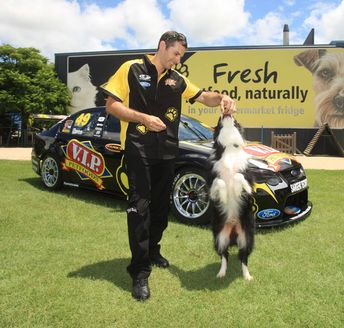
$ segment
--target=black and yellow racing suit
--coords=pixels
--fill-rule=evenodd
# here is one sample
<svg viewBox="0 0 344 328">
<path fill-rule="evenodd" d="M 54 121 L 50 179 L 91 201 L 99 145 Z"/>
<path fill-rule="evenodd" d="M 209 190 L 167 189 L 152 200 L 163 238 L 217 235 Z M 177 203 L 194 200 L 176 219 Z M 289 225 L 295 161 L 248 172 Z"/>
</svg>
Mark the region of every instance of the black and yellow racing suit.
<svg viewBox="0 0 344 328">
<path fill-rule="evenodd" d="M 166 130 L 159 132 L 150 131 L 141 123 L 121 121 L 121 144 L 125 154 L 129 184 L 128 207 L 127 211 L 129 240 L 132 256 L 131 263 L 128 267 L 128 271 L 133 278 L 147 278 L 151 271 L 149 258 L 160 252 L 160 242 L 163 232 L 167 226 L 167 220 L 170 190 L 174 173 L 174 160 L 178 153 L 178 131 L 183 97 L 192 103 L 203 91 L 192 84 L 188 79 L 173 69 L 167 70 L 159 77 L 155 66 L 150 62 L 151 56 L 144 56 L 144 58 L 125 62 L 102 88 L 104 93 L 132 109 L 151 115 L 159 117 L 166 126 Z"/>
</svg>

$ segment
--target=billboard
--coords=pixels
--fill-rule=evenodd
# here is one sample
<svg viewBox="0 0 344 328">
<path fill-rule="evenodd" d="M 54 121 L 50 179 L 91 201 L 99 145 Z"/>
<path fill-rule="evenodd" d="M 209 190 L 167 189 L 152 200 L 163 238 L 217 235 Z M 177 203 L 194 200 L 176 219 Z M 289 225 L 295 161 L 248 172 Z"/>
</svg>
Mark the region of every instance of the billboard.
<svg viewBox="0 0 344 328">
<path fill-rule="evenodd" d="M 305 128 L 316 127 L 326 123 L 332 128 L 344 128 L 344 48 L 339 48 L 328 46 L 297 46 L 299 47 L 251 48 L 219 48 L 192 50 L 186 52 L 181 63 L 176 68 L 179 72 L 189 78 L 192 83 L 207 91 L 214 91 L 229 95 L 237 101 L 237 120 L 245 127 Z M 132 53 L 118 52 L 90 55 L 68 56 L 67 83 L 73 95 L 71 112 L 95 105 L 104 104 L 104 100 L 96 88 L 105 82 L 124 61 L 142 56 L 143 52 Z M 216 125 L 219 114 L 219 108 L 210 108 L 198 103 L 191 104 L 185 101 L 182 109 L 183 113 L 200 120 L 211 126 Z"/>
<path fill-rule="evenodd" d="M 180 70 L 183 74 L 188 74 L 191 81 L 205 90 L 214 91 L 227 94 L 237 100 L 237 118 L 244 127 L 312 127 L 328 123 L 331 127 L 344 128 L 344 49 L 304 48 L 288 49 L 255 49 L 229 50 L 196 52 L 181 65 Z M 219 108 L 207 108 L 198 103 L 192 104 L 184 103 L 184 112 L 211 125 L 215 125 L 218 115 Z"/>
</svg>

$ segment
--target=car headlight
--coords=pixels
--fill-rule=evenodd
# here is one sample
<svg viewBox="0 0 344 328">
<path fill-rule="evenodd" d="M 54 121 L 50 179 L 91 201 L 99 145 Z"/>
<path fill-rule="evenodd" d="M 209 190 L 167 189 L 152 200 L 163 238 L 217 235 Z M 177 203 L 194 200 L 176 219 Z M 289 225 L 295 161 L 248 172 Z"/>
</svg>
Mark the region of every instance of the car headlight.
<svg viewBox="0 0 344 328">
<path fill-rule="evenodd" d="M 266 182 L 268 182 L 266 183 L 272 186 L 275 186 L 281 183 L 282 181 L 283 180 L 279 177 L 277 176 L 273 176 L 269 178 L 268 178 Z"/>
<path fill-rule="evenodd" d="M 281 178 L 273 172 L 267 169 L 266 170 L 260 169 L 256 169 L 254 170 L 255 182 L 258 183 L 265 183 L 271 186 L 275 186 L 279 184 L 284 181 Z"/>
<path fill-rule="evenodd" d="M 291 172 L 290 172 L 293 177 L 301 177 L 305 176 L 305 173 L 303 168 L 301 167 L 296 169 L 291 170 Z"/>
</svg>

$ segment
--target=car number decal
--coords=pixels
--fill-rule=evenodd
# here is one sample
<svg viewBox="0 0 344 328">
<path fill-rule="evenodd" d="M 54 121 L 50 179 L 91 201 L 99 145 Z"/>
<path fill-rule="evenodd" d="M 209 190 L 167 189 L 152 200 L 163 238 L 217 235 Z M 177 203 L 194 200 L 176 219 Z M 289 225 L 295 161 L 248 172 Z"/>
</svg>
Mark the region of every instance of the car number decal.
<svg viewBox="0 0 344 328">
<path fill-rule="evenodd" d="M 78 116 L 75 122 L 75 125 L 79 127 L 82 127 L 86 125 L 89 121 L 91 117 L 91 114 L 89 113 L 82 113 L 82 114 Z"/>
</svg>

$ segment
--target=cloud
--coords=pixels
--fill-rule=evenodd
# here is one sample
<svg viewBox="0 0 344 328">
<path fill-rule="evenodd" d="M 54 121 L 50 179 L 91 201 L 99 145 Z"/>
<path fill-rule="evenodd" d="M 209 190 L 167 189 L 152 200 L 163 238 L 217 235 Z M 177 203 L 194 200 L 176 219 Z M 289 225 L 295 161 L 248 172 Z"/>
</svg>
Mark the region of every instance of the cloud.
<svg viewBox="0 0 344 328">
<path fill-rule="evenodd" d="M 173 23 L 174 28 L 186 34 L 189 40 L 190 47 L 202 44 L 206 44 L 210 45 L 221 41 L 226 38 L 236 37 L 245 27 L 249 18 L 249 13 L 244 11 L 244 5 L 245 1 L 241 0 L 181 0 L 172 0 L 167 5 L 170 10 L 170 19 Z"/>
<path fill-rule="evenodd" d="M 36 0 L 32 1 L 18 0 L 16 1 L 10 0 L 2 2 L 0 14 L 0 38 L 2 43 L 8 42 L 15 46 L 30 47 L 28 46 L 39 48 L 43 53 L 48 54 L 54 51 L 62 51 L 68 48 L 74 51 L 78 49 L 78 45 L 82 45 L 82 50 L 89 46 L 96 50 L 102 48 L 101 42 L 96 38 L 91 35 L 87 35 L 84 26 L 85 21 L 79 6 L 76 2 L 71 2 L 60 0 Z"/>
<path fill-rule="evenodd" d="M 336 5 L 332 3 L 318 3 L 314 5 L 308 18 L 305 19 L 305 26 L 315 29 L 315 42 L 319 44 L 326 44 L 333 40 L 344 40 L 344 30 L 343 26 L 344 18 L 344 0 L 340 4 Z"/>
<path fill-rule="evenodd" d="M 263 45 L 282 44 L 283 36 L 282 30 L 283 32 L 284 21 L 281 16 L 280 12 L 270 12 L 262 18 L 250 24 L 245 31 L 245 35 L 241 36 L 246 40 L 247 44 L 256 45 L 258 44 Z"/>
<path fill-rule="evenodd" d="M 103 9 L 94 4 L 80 6 L 77 1 L 57 0 L 8 0 L 2 2 L 0 14 L 0 44 L 8 43 L 17 47 L 36 47 L 45 55 L 52 59 L 55 53 L 62 52 L 95 51 L 112 49 L 112 43 L 124 44 L 128 48 L 156 47 L 161 31 L 168 29 L 168 21 L 159 9 L 156 0 L 128 0 L 120 2 L 116 7 Z"/>
<path fill-rule="evenodd" d="M 269 5 L 270 11 L 262 17 L 265 7 L 259 7 L 259 19 L 255 20 L 256 11 L 249 13 L 244 0 L 123 0 L 108 2 L 108 6 L 102 8 L 96 4 L 98 0 L 1 0 L 0 21 L 0 44 L 8 43 L 16 47 L 34 47 L 40 50 L 42 54 L 53 60 L 55 52 L 68 52 L 97 51 L 115 49 L 129 49 L 156 48 L 158 40 L 163 31 L 173 29 L 185 33 L 191 46 L 250 45 L 282 44 L 282 30 L 285 23 L 290 25 L 290 43 L 302 42 L 311 28 L 315 28 L 316 43 L 328 43 L 332 40 L 344 39 L 344 31 L 342 23 L 344 19 L 344 0 L 336 4 L 326 2 L 311 3 L 311 9 L 299 6 L 301 0 L 285 0 L 276 5 Z"/>
</svg>

